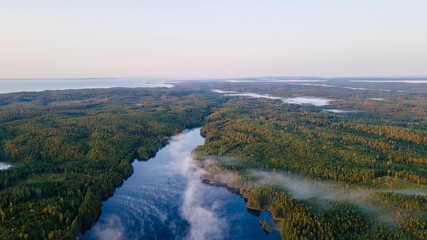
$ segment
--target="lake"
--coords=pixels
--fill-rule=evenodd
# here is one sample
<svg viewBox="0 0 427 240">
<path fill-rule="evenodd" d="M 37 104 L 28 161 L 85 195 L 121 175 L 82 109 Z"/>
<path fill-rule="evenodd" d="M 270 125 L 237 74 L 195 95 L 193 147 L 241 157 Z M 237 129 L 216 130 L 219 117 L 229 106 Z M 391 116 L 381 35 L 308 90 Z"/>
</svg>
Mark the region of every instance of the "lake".
<svg viewBox="0 0 427 240">
<path fill-rule="evenodd" d="M 101 88 L 124 87 L 165 87 L 169 88 L 174 86 L 166 80 L 168 79 L 144 78 L 68 78 L 66 79 L 0 79 L 0 93 L 6 93 L 28 91 L 60 90 L 69 89 L 78 89 Z"/>
<path fill-rule="evenodd" d="M 113 196 L 103 203 L 102 212 L 96 224 L 89 230 L 85 232 L 81 239 L 210 239 L 280 239 L 280 233 L 275 230 L 268 234 L 260 227 L 260 220 L 265 219 L 271 226 L 275 225 L 268 212 L 254 212 L 248 210 L 243 197 L 230 191 L 225 188 L 206 184 L 201 181 L 199 173 L 192 170 L 191 157 L 191 151 L 198 145 L 203 144 L 204 140 L 200 135 L 200 127 L 171 137 L 169 144 L 160 150 L 155 157 L 146 161 L 133 161 L 134 173 L 122 186 L 117 189 Z"/>
</svg>

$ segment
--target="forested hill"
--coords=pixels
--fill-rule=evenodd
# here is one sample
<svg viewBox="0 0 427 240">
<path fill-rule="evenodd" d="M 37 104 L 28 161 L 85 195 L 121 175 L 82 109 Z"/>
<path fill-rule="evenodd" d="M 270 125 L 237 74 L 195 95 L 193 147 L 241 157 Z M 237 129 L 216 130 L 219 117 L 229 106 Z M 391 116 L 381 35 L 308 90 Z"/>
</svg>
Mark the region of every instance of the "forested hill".
<svg viewBox="0 0 427 240">
<path fill-rule="evenodd" d="M 212 105 L 217 105 L 218 98 L 212 100 L 212 95 L 191 91 L 176 89 L 106 89 L 104 90 L 83 90 L 49 91 L 37 93 L 17 93 L 0 95 L 0 162 L 12 163 L 13 167 L 0 172 L 0 239 L 73 239 L 80 234 L 83 225 L 95 220 L 100 212 L 102 198 L 112 193 L 117 185 L 133 172 L 131 163 L 134 158 L 147 159 L 155 154 L 158 149 L 165 144 L 169 136 L 188 128 L 202 125 L 206 116 L 212 112 Z"/>
</svg>

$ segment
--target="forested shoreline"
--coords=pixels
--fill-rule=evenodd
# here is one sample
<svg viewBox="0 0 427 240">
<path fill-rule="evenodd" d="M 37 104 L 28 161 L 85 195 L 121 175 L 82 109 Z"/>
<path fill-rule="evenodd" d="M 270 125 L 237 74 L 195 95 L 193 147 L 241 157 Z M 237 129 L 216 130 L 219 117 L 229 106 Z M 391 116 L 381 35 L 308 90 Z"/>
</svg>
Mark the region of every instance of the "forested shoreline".
<svg viewBox="0 0 427 240">
<path fill-rule="evenodd" d="M 212 101 L 208 102 L 209 98 L 193 91 L 158 89 L 109 89 L 105 90 L 86 90 L 48 91 L 40 93 L 21 93 L 0 95 L 0 138 L 1 144 L 0 161 L 14 163 L 13 167 L 0 172 L 0 210 L 1 216 L 0 239 L 73 239 L 81 233 L 82 227 L 97 218 L 100 212 L 102 198 L 114 192 L 115 187 L 132 174 L 133 169 L 131 163 L 134 158 L 147 159 L 155 155 L 159 148 L 167 143 L 168 137 L 185 129 L 201 125 L 204 119 L 210 112 Z"/>
<path fill-rule="evenodd" d="M 233 179 L 235 185 L 248 200 L 248 208 L 270 211 L 281 224 L 279 228 L 283 239 L 422 239 L 426 237 L 427 195 L 392 193 L 374 193 L 367 201 L 372 206 L 383 207 L 397 216 L 394 224 L 383 223 L 353 203 L 346 201 L 329 201 L 320 204 L 317 198 L 297 199 L 290 190 L 279 186 L 257 186 L 252 183 L 258 179 L 251 172 L 260 171 L 275 173 L 288 172 L 319 181 L 332 181 L 352 187 L 358 185 L 370 189 L 395 189 L 398 184 L 403 190 L 408 184 L 425 190 L 426 182 L 427 142 L 425 93 L 407 93 L 359 91 L 282 84 L 234 83 L 179 83 L 172 89 L 157 88 L 70 90 L 4 94 L 0 95 L 0 162 L 12 163 L 13 167 L 0 171 L 0 239 L 73 239 L 81 234 L 83 226 L 93 221 L 99 215 L 102 198 L 114 192 L 115 187 L 133 173 L 132 162 L 135 158 L 148 159 L 167 143 L 167 138 L 185 129 L 200 126 L 206 143 L 194 150 L 202 155 L 218 157 L 219 161 L 212 164 L 202 165 L 213 180 L 221 181 L 219 174 L 225 171 L 238 177 Z M 339 114 L 324 112 L 321 107 L 284 103 L 279 100 L 229 96 L 212 92 L 212 89 L 270 94 L 285 97 L 308 96 L 335 97 L 329 107 L 357 110 L 357 113 Z M 385 101 L 369 100 L 379 96 Z M 342 193 L 349 189 L 343 186 Z"/>
<path fill-rule="evenodd" d="M 346 98 L 331 104 L 335 106 L 350 105 L 362 112 L 351 114 L 336 114 L 323 112 L 314 107 L 284 104 L 279 100 L 232 96 L 223 96 L 229 99 L 219 110 L 208 116 L 201 132 L 206 137 L 204 145 L 197 148 L 195 152 L 196 158 L 199 162 L 208 159 L 207 164 L 201 164 L 205 171 L 204 177 L 215 182 L 222 182 L 230 187 L 240 189 L 248 200 L 248 207 L 258 210 L 268 210 L 276 220 L 281 222 L 280 230 L 284 239 L 425 239 L 427 235 L 427 195 L 425 194 L 427 149 L 425 101 L 414 101 L 410 99 L 425 99 L 425 94 L 416 95 L 388 93 L 381 95 L 390 99 L 386 102 L 369 101 L 369 93 L 348 91 Z M 295 198 L 290 190 L 278 185 L 272 187 L 266 186 L 253 170 L 261 170 L 265 174 L 275 176 L 288 173 L 296 173 L 306 178 L 326 183 L 330 181 L 343 186 L 331 194 L 348 200 L 321 200 L 314 193 L 312 198 L 302 199 Z M 295 86 L 283 88 L 265 84 L 219 84 L 226 93 L 231 91 L 265 93 L 275 93 L 293 97 L 296 92 L 304 91 L 310 94 L 310 90 Z M 345 96 L 346 92 L 328 89 L 315 95 L 320 97 L 333 96 Z M 352 195 L 358 195 L 357 190 L 347 194 L 354 186 L 362 186 L 367 190 L 356 199 Z M 364 210 L 365 207 L 389 213 L 387 222 L 380 218 L 382 214 Z M 413 189 L 412 194 L 393 193 L 393 189 L 407 189 L 409 185 Z M 391 192 L 379 192 L 375 190 L 390 190 Z M 218 85 L 212 84 L 212 88 L 218 89 Z M 390 116 L 390 111 L 396 112 Z M 412 106 L 405 103 L 412 102 Z M 320 192 L 327 191 L 322 188 Z"/>
</svg>

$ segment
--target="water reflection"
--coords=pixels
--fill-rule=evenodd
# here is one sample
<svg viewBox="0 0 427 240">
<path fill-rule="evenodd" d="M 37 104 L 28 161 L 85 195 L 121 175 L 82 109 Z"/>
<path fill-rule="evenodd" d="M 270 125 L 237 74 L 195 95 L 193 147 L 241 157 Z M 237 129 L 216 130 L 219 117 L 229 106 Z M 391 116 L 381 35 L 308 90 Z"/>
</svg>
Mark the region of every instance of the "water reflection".
<svg viewBox="0 0 427 240">
<path fill-rule="evenodd" d="M 102 213 L 97 223 L 83 235 L 81 239 L 199 239 L 280 239 L 280 235 L 276 230 L 267 235 L 260 226 L 260 219 L 266 219 L 272 227 L 274 224 L 268 212 L 255 213 L 248 210 L 243 197 L 229 191 L 225 188 L 209 185 L 202 182 L 198 173 L 191 170 L 191 151 L 198 145 L 202 145 L 204 140 L 200 135 L 200 128 L 174 136 L 167 146 L 158 152 L 155 157 L 146 162 L 133 162 L 135 172 L 121 187 L 117 189 L 115 194 L 103 204 Z"/>
</svg>

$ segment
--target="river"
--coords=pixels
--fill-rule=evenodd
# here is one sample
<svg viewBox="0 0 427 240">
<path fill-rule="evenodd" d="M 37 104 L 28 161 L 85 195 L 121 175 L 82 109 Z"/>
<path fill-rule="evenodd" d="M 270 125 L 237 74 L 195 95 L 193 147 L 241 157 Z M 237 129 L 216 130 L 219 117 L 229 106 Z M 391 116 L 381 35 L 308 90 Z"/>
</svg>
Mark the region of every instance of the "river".
<svg viewBox="0 0 427 240">
<path fill-rule="evenodd" d="M 200 127 L 176 135 L 171 138 L 170 143 L 159 151 L 155 157 L 146 161 L 133 161 L 134 173 L 121 187 L 117 188 L 113 196 L 103 203 L 102 212 L 96 224 L 86 231 L 81 238 L 86 240 L 97 239 L 109 239 L 113 240 L 126 239 L 195 239 L 199 240 L 206 239 L 280 239 L 280 233 L 275 230 L 268 234 L 260 227 L 260 220 L 265 219 L 273 227 L 273 221 L 269 213 L 265 212 L 255 214 L 246 208 L 246 204 L 243 197 L 224 188 L 202 183 L 200 176 L 197 171 L 193 171 L 191 163 L 191 151 L 198 145 L 203 144 L 204 140 L 200 135 Z"/>
</svg>

